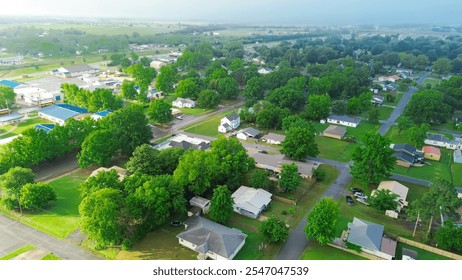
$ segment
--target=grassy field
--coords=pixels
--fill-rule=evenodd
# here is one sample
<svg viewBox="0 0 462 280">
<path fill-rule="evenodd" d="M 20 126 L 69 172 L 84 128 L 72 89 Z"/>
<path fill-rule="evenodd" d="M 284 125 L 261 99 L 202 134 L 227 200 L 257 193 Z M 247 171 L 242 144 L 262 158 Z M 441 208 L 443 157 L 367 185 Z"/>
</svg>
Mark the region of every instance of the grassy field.
<svg viewBox="0 0 462 280">
<path fill-rule="evenodd" d="M 441 80 L 440 78 L 434 78 L 428 77 L 430 78 L 427 78 L 424 82 L 422 86 L 426 89 L 427 85 L 430 85 L 432 89 L 433 88 L 440 84 Z"/>
<path fill-rule="evenodd" d="M 355 128 L 351 127 L 347 127 L 347 131 L 346 136 L 354 136 L 357 142 L 362 142 L 363 139 L 366 133 L 370 131 L 378 131 L 380 124 L 373 124 L 365 120 L 362 120 L 359 125 Z"/>
<path fill-rule="evenodd" d="M 391 93 L 395 98 L 393 102 L 389 102 L 385 101 L 384 103 L 388 105 L 395 106 L 397 105 L 403 96 L 405 94 L 401 93 Z"/>
<path fill-rule="evenodd" d="M 322 246 L 317 242 L 313 240 L 308 246 L 303 253 L 300 258 L 300 260 L 367 260 L 367 259 L 348 252 L 331 247 L 326 245 Z"/>
<path fill-rule="evenodd" d="M 16 128 L 12 125 L 5 126 L 0 129 L 0 134 L 8 131 L 12 129 L 15 129 L 10 132 L 6 134 L 0 136 L 0 139 L 4 139 L 13 136 L 21 134 L 26 130 L 33 127 L 38 124 L 47 123 L 52 123 L 51 121 L 36 117 L 38 118 L 31 118 L 23 121 L 18 124 Z"/>
<path fill-rule="evenodd" d="M 36 249 L 36 247 L 30 244 L 28 244 L 6 255 L 1 258 L 0 259 L 1 260 L 9 260 L 14 258 L 22 254 L 23 253 Z"/>
<path fill-rule="evenodd" d="M 439 162 L 430 160 L 425 161 L 428 163 L 421 167 L 414 166 L 409 168 L 399 166 L 395 166 L 394 172 L 400 174 L 412 177 L 430 181 L 437 177 L 442 178 L 452 182 L 452 174 L 451 165 L 453 164 L 452 159 L 452 151 L 445 149 L 441 149 L 441 159 Z"/>
<path fill-rule="evenodd" d="M 343 162 L 347 162 L 351 160 L 353 152 L 357 144 L 331 138 L 320 136 L 316 136 L 315 141 L 318 147 L 319 151 L 318 157 Z"/>
<path fill-rule="evenodd" d="M 460 163 L 456 163 L 452 162 L 451 168 L 452 174 L 453 184 L 457 187 L 462 187 L 462 164 Z"/>
<path fill-rule="evenodd" d="M 408 142 L 407 138 L 404 136 L 404 132 L 403 131 L 400 135 L 399 133 L 398 126 L 394 125 L 396 126 L 391 126 L 386 135 L 391 141 L 391 143 L 397 144 L 401 144 L 406 143 Z"/>
<path fill-rule="evenodd" d="M 80 202 L 80 195 L 78 189 L 80 183 L 84 181 L 89 175 L 87 171 L 80 170 L 78 171 L 50 182 L 57 195 L 57 200 L 50 203 L 50 208 L 39 213 L 30 214 L 28 213 L 16 217 L 17 219 L 26 224 L 58 238 L 65 238 L 79 227 L 79 219 L 78 206 Z"/>
<path fill-rule="evenodd" d="M 381 106 L 379 108 L 378 106 L 379 114 L 379 120 L 387 120 L 390 116 L 394 109 L 395 108 Z"/>
<path fill-rule="evenodd" d="M 405 248 L 416 251 L 417 252 L 417 256 L 416 260 L 451 260 L 451 259 L 444 256 L 443 256 L 418 248 L 399 242 L 398 241 L 396 252 L 396 260 L 401 260 L 402 258 L 402 252 L 403 248 Z"/>
<path fill-rule="evenodd" d="M 217 137 L 223 134 L 219 132 L 218 131 L 218 127 L 220 123 L 220 120 L 225 116 L 231 114 L 230 110 L 227 112 L 222 112 L 220 113 L 207 118 L 200 122 L 191 126 L 186 127 L 184 130 L 186 132 L 213 137 Z"/>
<path fill-rule="evenodd" d="M 209 109 L 195 108 L 182 108 L 179 110 L 181 110 L 183 114 L 192 115 L 196 116 L 205 114 L 209 113 L 213 111 L 213 109 Z"/>
</svg>

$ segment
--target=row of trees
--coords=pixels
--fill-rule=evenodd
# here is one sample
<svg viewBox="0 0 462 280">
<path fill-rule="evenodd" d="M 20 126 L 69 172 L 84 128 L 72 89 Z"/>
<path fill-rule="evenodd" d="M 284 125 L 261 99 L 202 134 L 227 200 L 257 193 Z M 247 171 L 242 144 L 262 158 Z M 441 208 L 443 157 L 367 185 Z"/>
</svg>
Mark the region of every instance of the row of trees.
<svg viewBox="0 0 462 280">
<path fill-rule="evenodd" d="M 96 112 L 104 110 L 116 110 L 122 108 L 122 99 L 113 94 L 111 90 L 102 88 L 92 91 L 84 89 L 80 89 L 77 85 L 73 84 L 63 83 L 61 86 L 62 92 L 65 96 L 64 101 L 70 104 L 85 108 L 92 112 Z"/>
</svg>

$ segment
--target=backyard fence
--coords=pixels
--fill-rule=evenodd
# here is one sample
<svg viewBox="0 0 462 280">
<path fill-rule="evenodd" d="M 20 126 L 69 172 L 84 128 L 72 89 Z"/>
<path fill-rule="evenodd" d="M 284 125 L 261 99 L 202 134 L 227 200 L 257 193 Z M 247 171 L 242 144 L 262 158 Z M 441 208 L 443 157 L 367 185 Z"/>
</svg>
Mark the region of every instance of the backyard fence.
<svg viewBox="0 0 462 280">
<path fill-rule="evenodd" d="M 458 260 L 462 260 L 462 256 L 454 253 L 448 252 L 444 250 L 430 246 L 411 240 L 402 237 L 398 237 L 397 241 L 418 248 L 434 253 L 440 255 L 453 259 Z"/>
<path fill-rule="evenodd" d="M 273 200 L 281 202 L 285 204 L 292 205 L 296 205 L 296 202 L 293 200 L 284 198 L 279 196 L 273 195 L 272 198 Z"/>
</svg>

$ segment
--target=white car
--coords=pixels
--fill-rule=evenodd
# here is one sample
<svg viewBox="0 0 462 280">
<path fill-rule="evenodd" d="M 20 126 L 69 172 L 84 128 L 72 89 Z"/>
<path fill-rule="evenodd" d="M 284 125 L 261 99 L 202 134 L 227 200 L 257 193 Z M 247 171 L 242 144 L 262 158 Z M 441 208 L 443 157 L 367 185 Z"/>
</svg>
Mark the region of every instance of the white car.
<svg viewBox="0 0 462 280">
<path fill-rule="evenodd" d="M 356 192 L 355 194 L 354 192 L 354 196 L 358 199 L 367 199 L 367 196 L 360 192 Z"/>
</svg>

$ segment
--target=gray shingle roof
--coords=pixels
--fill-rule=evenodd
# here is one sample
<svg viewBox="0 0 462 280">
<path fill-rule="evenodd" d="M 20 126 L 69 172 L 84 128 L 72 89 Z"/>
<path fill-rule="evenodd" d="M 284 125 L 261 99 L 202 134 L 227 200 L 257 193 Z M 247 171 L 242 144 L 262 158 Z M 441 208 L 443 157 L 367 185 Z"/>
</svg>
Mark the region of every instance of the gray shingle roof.
<svg viewBox="0 0 462 280">
<path fill-rule="evenodd" d="M 235 113 L 231 114 L 231 115 L 226 117 L 227 119 L 231 121 L 236 120 L 240 117 Z"/>
<path fill-rule="evenodd" d="M 402 152 L 406 153 L 410 155 L 415 155 L 417 150 L 416 149 L 416 148 L 408 144 L 391 144 L 393 145 L 392 148 L 395 152 Z"/>
<path fill-rule="evenodd" d="M 259 213 L 263 206 L 268 205 L 271 201 L 272 194 L 262 189 L 258 189 L 242 186 L 232 194 L 233 201 L 234 199 L 235 206 L 255 214 Z"/>
<path fill-rule="evenodd" d="M 76 73 L 89 71 L 93 71 L 98 70 L 94 68 L 87 64 L 81 64 L 79 65 L 74 65 L 64 66 L 62 67 L 70 73 Z"/>
<path fill-rule="evenodd" d="M 282 142 L 285 140 L 285 135 L 277 134 L 273 133 L 269 133 L 265 135 L 261 138 L 277 141 Z"/>
<path fill-rule="evenodd" d="M 186 230 L 177 235 L 177 237 L 196 245 L 196 251 L 202 253 L 206 253 L 209 251 L 226 258 L 230 257 L 245 240 L 247 235 L 236 229 L 232 229 L 201 217 L 199 216 L 193 216 L 183 223 L 188 226 Z"/>
<path fill-rule="evenodd" d="M 346 122 L 354 123 L 358 124 L 360 123 L 360 119 L 358 118 L 351 117 L 343 115 L 344 116 L 335 115 L 332 115 L 328 116 L 328 119 L 331 119 Z"/>
<path fill-rule="evenodd" d="M 384 228 L 382 225 L 377 224 L 363 220 L 354 217 L 353 222 L 348 224 L 350 231 L 347 240 L 350 242 L 359 246 L 373 250 L 380 251 Z"/>
<path fill-rule="evenodd" d="M 431 134 L 427 139 L 434 141 L 445 142 L 449 142 L 450 140 L 446 137 L 444 135 L 436 134 Z"/>
<path fill-rule="evenodd" d="M 247 127 L 249 128 L 246 128 L 243 132 L 249 136 L 252 137 L 256 138 L 254 137 L 258 136 L 261 132 L 260 131 L 251 127 Z"/>
<path fill-rule="evenodd" d="M 414 157 L 404 152 L 400 152 L 402 151 L 398 152 L 395 152 L 394 155 L 396 158 L 410 163 L 413 164 L 414 162 Z"/>
</svg>

